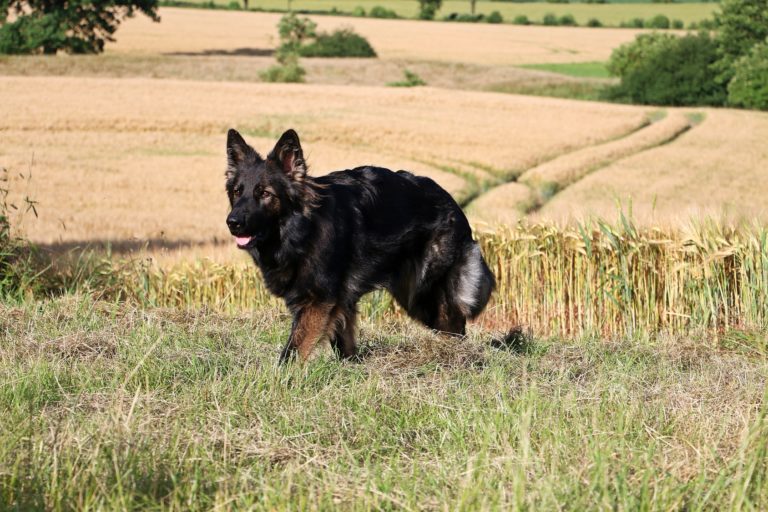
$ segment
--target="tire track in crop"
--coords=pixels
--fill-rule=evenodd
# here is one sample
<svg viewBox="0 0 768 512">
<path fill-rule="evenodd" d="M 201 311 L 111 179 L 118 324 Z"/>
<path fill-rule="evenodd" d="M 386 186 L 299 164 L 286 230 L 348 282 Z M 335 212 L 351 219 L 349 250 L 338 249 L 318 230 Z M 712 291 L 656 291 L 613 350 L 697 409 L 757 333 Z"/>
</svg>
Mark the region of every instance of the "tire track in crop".
<svg viewBox="0 0 768 512">
<path fill-rule="evenodd" d="M 555 195 L 576 183 L 588 175 L 617 161 L 665 144 L 672 142 L 696 124 L 696 116 L 689 113 L 676 111 L 669 114 L 663 112 L 661 117 L 655 120 L 649 119 L 649 123 L 642 128 L 610 141 L 579 149 L 556 157 L 527 170 L 514 179 L 488 188 L 485 192 L 476 196 L 464 206 L 474 219 L 491 223 L 498 222 L 513 223 L 526 215 L 538 210 Z"/>
</svg>

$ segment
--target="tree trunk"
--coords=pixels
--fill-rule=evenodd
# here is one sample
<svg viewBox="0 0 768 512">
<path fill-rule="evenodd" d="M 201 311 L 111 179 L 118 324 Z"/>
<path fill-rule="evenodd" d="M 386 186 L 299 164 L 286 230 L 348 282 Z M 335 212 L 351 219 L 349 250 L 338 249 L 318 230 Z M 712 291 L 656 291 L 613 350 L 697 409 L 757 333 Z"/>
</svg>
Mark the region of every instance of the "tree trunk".
<svg viewBox="0 0 768 512">
<path fill-rule="evenodd" d="M 471 14 L 473 15 L 475 14 L 476 6 L 476 0 L 470 0 L 471 6 Z"/>
<path fill-rule="evenodd" d="M 244 8 L 246 10 L 250 9 L 249 8 L 249 0 L 243 0 Z"/>
</svg>

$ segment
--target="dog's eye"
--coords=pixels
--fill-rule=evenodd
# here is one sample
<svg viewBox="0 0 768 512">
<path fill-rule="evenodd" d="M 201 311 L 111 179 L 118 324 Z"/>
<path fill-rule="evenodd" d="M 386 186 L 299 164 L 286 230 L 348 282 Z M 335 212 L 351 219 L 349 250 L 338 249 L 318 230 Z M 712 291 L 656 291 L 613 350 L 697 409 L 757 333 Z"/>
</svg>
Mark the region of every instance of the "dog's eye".
<svg viewBox="0 0 768 512">
<path fill-rule="evenodd" d="M 270 192 L 266 190 L 262 190 L 260 196 L 261 194 L 261 198 L 267 198 L 271 196 L 272 195 L 271 192 Z"/>
<path fill-rule="evenodd" d="M 241 185 L 234 189 L 233 194 L 234 197 L 237 198 L 241 196 L 243 191 L 243 186 Z"/>
</svg>

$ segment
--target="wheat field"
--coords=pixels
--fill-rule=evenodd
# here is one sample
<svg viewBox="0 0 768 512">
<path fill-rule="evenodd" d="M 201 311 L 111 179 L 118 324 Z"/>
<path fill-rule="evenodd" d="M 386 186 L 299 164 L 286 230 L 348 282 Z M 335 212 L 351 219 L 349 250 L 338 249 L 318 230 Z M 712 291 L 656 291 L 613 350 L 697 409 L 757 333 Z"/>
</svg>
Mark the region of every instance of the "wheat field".
<svg viewBox="0 0 768 512">
<path fill-rule="evenodd" d="M 132 79 L 40 78 L 13 77 L 0 81 L 0 94 L 8 100 L 0 104 L 0 166 L 7 168 L 17 184 L 11 188 L 38 201 L 39 219 L 27 214 L 22 228 L 33 241 L 44 243 L 146 239 L 211 241 L 229 238 L 222 220 L 227 210 L 223 184 L 225 130 L 237 127 L 262 154 L 270 150 L 282 130 L 293 127 L 300 131 L 313 175 L 360 165 L 379 165 L 395 169 L 403 168 L 432 177 L 458 197 L 468 185 L 466 173 L 457 173 L 450 163 L 493 176 L 512 176 L 551 157 L 619 137 L 644 124 L 648 109 L 633 107 L 551 99 L 421 88 L 408 90 L 354 87 L 254 84 Z M 17 176 L 20 172 L 33 174 L 29 183 Z M 588 131 L 581 128 L 584 123 L 597 127 Z"/>
<path fill-rule="evenodd" d="M 411 20 L 391 20 L 322 16 L 310 16 L 322 32 L 349 25 L 368 39 L 382 60 L 398 59 L 502 65 L 536 63 L 556 63 L 607 60 L 613 48 L 632 40 L 639 31 L 630 29 L 519 26 L 505 25 L 439 23 Z M 277 24 L 282 14 L 192 9 L 161 8 L 159 12 L 163 20 L 158 24 L 143 16 L 138 16 L 122 24 L 117 42 L 107 45 L 108 53 L 203 54 L 217 51 L 233 52 L 239 49 L 253 53 L 269 51 L 278 44 Z"/>
</svg>

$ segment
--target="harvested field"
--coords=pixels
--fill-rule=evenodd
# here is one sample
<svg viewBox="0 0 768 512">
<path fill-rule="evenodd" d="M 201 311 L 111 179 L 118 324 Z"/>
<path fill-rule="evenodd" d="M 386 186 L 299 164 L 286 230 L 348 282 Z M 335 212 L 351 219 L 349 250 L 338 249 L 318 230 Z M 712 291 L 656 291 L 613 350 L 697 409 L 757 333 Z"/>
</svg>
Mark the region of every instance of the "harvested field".
<svg viewBox="0 0 768 512">
<path fill-rule="evenodd" d="M 0 93 L 5 100 L 0 107 L 0 167 L 6 167 L 14 178 L 11 189 L 18 194 L 27 192 L 39 202 L 40 218 L 25 217 L 23 227 L 32 240 L 49 244 L 81 241 L 154 239 L 201 242 L 229 238 L 223 222 L 227 204 L 223 193 L 224 133 L 229 126 L 238 127 L 261 152 L 269 150 L 281 131 L 293 126 L 301 133 L 314 174 L 356 165 L 375 164 L 393 168 L 406 168 L 432 177 L 459 197 L 466 185 L 464 176 L 447 171 L 446 160 L 493 175 L 511 176 L 557 155 L 613 139 L 636 129 L 646 120 L 646 108 L 422 88 L 408 90 L 379 88 L 199 82 L 166 80 L 14 77 L 0 81 Z M 34 177 L 28 191 L 16 174 L 30 169 Z"/>
<path fill-rule="evenodd" d="M 382 60 L 397 59 L 503 65 L 607 60 L 613 48 L 633 39 L 640 31 L 628 29 L 600 29 L 565 27 L 542 27 L 478 24 L 439 23 L 411 20 L 384 20 L 346 17 L 314 16 L 320 30 L 329 30 L 349 25 L 369 40 Z M 134 53 L 176 53 L 198 55 L 265 55 L 275 48 L 278 36 L 276 26 L 281 14 L 165 8 L 159 10 L 163 21 L 158 24 L 141 15 L 121 25 L 116 42 L 107 46 L 107 52 Z"/>
<path fill-rule="evenodd" d="M 534 217 L 559 221 L 593 215 L 612 217 L 617 216 L 617 205 L 621 204 L 625 211 L 631 210 L 635 218 L 644 223 L 685 223 L 692 217 L 705 215 L 724 216 L 731 219 L 768 219 L 768 213 L 764 191 L 768 189 L 768 113 L 710 109 L 701 123 L 682 135 L 672 144 L 664 145 L 620 160 L 593 173 L 554 196 Z"/>
</svg>

